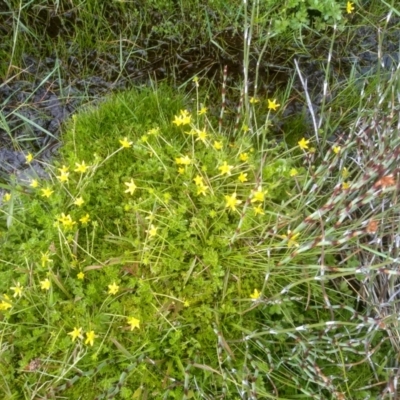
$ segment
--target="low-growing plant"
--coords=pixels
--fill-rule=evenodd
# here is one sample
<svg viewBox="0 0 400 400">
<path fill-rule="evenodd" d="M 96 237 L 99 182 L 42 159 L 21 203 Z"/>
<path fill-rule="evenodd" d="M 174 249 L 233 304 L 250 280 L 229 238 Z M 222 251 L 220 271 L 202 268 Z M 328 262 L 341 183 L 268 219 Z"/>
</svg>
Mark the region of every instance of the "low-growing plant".
<svg viewBox="0 0 400 400">
<path fill-rule="evenodd" d="M 204 82 L 196 76 L 192 81 L 196 99 L 191 102 L 167 87 L 141 88 L 113 95 L 96 108 L 88 108 L 70 119 L 63 135 L 64 144 L 56 161 L 46 165 L 28 152 L 26 162 L 31 166 L 29 180 L 14 177 L 5 187 L 0 213 L 0 295 L 0 393 L 7 399 L 82 398 L 168 398 L 287 399 L 291 398 L 336 399 L 394 398 L 397 387 L 398 365 L 398 219 L 398 110 L 394 88 L 398 88 L 398 72 L 361 79 L 353 74 L 337 97 L 328 101 L 330 64 L 326 68 L 322 105 L 317 116 L 305 83 L 303 96 L 312 120 L 310 135 L 303 117 L 286 123 L 285 141 L 272 134 L 275 125 L 280 125 L 292 86 L 267 98 L 249 92 L 245 76 L 243 106 L 232 126 L 223 126 L 223 111 L 217 119 L 198 89 Z M 356 104 L 358 109 L 343 116 L 342 104 Z M 47 170 L 47 178 L 36 176 L 38 163 Z M 250 23 L 254 29 L 257 19 L 253 7 Z M 249 50 L 243 64 L 249 67 Z M 290 8 L 303 5 L 292 1 Z"/>
<path fill-rule="evenodd" d="M 89 109 L 72 118 L 63 137 L 64 143 L 59 159 L 47 167 L 48 179 L 33 178 L 28 182 L 18 182 L 3 198 L 1 309 L 2 390 L 5 398 L 17 398 L 21 390 L 26 398 L 51 398 L 61 392 L 77 398 L 84 391 L 91 398 L 183 398 L 292 398 L 302 395 L 311 398 L 363 398 L 377 395 L 382 389 L 374 384 L 388 380 L 388 356 L 393 350 L 386 334 L 393 321 L 355 310 L 353 291 L 345 282 L 356 274 L 364 274 L 351 251 L 372 234 L 373 210 L 353 220 L 365 204 L 386 202 L 393 193 L 393 169 L 397 154 L 379 159 L 361 174 L 352 160 L 372 132 L 355 126 L 350 134 L 322 148 L 303 137 L 292 149 L 268 137 L 269 122 L 252 133 L 233 136 L 216 128 L 203 100 L 189 104 L 164 86 L 156 89 L 141 89 L 115 95 L 96 108 Z M 264 102 L 270 116 L 278 118 L 281 106 L 276 98 Z M 382 275 L 389 271 L 384 261 L 373 268 Z M 396 139 L 386 136 L 389 147 Z M 28 155 L 27 163 L 38 163 Z"/>
</svg>

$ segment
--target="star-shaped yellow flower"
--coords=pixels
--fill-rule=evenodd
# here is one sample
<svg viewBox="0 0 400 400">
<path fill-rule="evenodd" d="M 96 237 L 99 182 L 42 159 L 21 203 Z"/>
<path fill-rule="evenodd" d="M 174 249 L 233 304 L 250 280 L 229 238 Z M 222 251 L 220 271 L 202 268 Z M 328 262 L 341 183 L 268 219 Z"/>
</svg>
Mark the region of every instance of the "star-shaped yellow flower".
<svg viewBox="0 0 400 400">
<path fill-rule="evenodd" d="M 259 205 L 253 208 L 253 210 L 255 215 L 259 215 L 257 214 L 263 215 L 265 214 L 263 208 L 262 210 L 261 205 Z"/>
<path fill-rule="evenodd" d="M 208 190 L 209 190 L 208 186 L 207 186 L 203 184 L 197 186 L 197 195 L 203 194 L 202 195 L 206 196 L 207 189 Z"/>
<path fill-rule="evenodd" d="M 115 295 L 119 291 L 119 287 L 114 281 L 112 284 L 108 285 L 109 291 L 108 289 L 108 294 Z"/>
<path fill-rule="evenodd" d="M 244 162 L 248 161 L 249 156 L 248 153 L 242 153 L 239 155 L 239 159 Z"/>
<path fill-rule="evenodd" d="M 32 179 L 29 185 L 29 186 L 33 188 L 37 188 L 39 185 L 38 180 L 36 179 Z"/>
<path fill-rule="evenodd" d="M 30 152 L 26 155 L 26 163 L 29 164 L 31 163 L 34 157 L 33 156 Z"/>
<path fill-rule="evenodd" d="M 220 141 L 214 141 L 213 146 L 216 150 L 221 150 L 223 147 L 223 143 Z"/>
<path fill-rule="evenodd" d="M 183 125 L 187 125 L 191 123 L 191 117 L 190 113 L 186 110 L 181 110 L 179 116 L 175 116 L 174 119 L 173 124 L 177 125 L 178 126 Z"/>
<path fill-rule="evenodd" d="M 149 237 L 152 238 L 156 236 L 157 234 L 158 227 L 156 227 L 152 224 L 150 224 L 150 227 L 147 231 L 146 229 L 146 233 L 148 233 Z"/>
<path fill-rule="evenodd" d="M 79 221 L 84 225 L 88 225 L 86 224 L 90 221 L 90 217 L 89 214 L 86 214 L 86 215 L 79 219 Z"/>
<path fill-rule="evenodd" d="M 268 109 L 276 111 L 276 110 L 280 105 L 281 104 L 277 104 L 276 99 L 270 100 L 269 98 L 268 100 Z"/>
<path fill-rule="evenodd" d="M 342 189 L 345 190 L 349 189 L 350 188 L 350 184 L 347 182 L 343 182 L 342 185 Z"/>
<path fill-rule="evenodd" d="M 231 175 L 232 168 L 234 167 L 230 165 L 229 166 L 225 160 L 223 164 L 223 165 L 218 168 L 221 172 L 221 175 L 226 175 L 224 174 Z"/>
<path fill-rule="evenodd" d="M 203 142 L 204 143 L 206 143 L 206 139 L 208 136 L 207 132 L 203 129 L 204 130 L 197 130 L 197 132 L 196 132 L 198 136 L 199 137 L 195 140 L 197 141 L 199 140 Z"/>
<path fill-rule="evenodd" d="M 247 175 L 249 174 L 241 172 L 238 178 L 238 180 L 242 183 L 246 182 L 247 180 L 248 182 Z"/>
<path fill-rule="evenodd" d="M 299 247 L 299 245 L 297 241 L 297 239 L 300 235 L 300 233 L 293 234 L 291 230 L 289 230 L 287 231 L 287 235 L 285 234 L 281 235 L 281 238 L 286 239 L 287 239 L 288 247 Z"/>
<path fill-rule="evenodd" d="M 70 215 L 65 215 L 63 212 L 58 219 L 58 220 L 63 226 L 63 227 L 67 229 L 71 229 L 76 223 L 77 222 L 73 221 Z"/>
<path fill-rule="evenodd" d="M 310 141 L 311 140 L 307 140 L 303 137 L 299 142 L 298 140 L 298 144 L 301 149 L 304 150 L 308 149 L 309 146 L 308 145 Z"/>
<path fill-rule="evenodd" d="M 70 173 L 65 171 L 61 171 L 60 175 L 57 176 L 57 178 L 60 182 L 65 183 L 63 182 L 68 182 L 69 176 Z"/>
<path fill-rule="evenodd" d="M 80 328 L 74 327 L 73 331 L 69 332 L 68 335 L 70 335 L 72 340 L 73 341 L 74 341 L 78 338 L 83 339 L 82 330 L 81 326 Z"/>
<path fill-rule="evenodd" d="M 191 161 L 189 157 L 186 155 L 187 156 L 175 158 L 175 160 L 176 164 L 181 165 L 190 165 Z"/>
<path fill-rule="evenodd" d="M 0 304 L 0 310 L 6 310 L 12 307 L 12 303 L 8 295 L 4 293 L 2 302 Z"/>
<path fill-rule="evenodd" d="M 346 5 L 346 10 L 348 14 L 350 14 L 354 11 L 354 7 L 352 2 L 348 1 Z"/>
<path fill-rule="evenodd" d="M 230 210 L 234 211 L 236 210 L 236 206 L 242 203 L 242 201 L 236 198 L 237 194 L 236 192 L 230 196 L 226 195 L 225 198 L 226 203 L 225 207 L 228 208 L 230 208 Z"/>
<path fill-rule="evenodd" d="M 41 263 L 42 267 L 45 267 L 47 263 L 53 262 L 53 260 L 49 257 L 49 253 L 48 251 L 45 253 L 41 252 Z"/>
<path fill-rule="evenodd" d="M 133 195 L 137 187 L 134 182 L 132 178 L 130 182 L 125 182 L 124 184 L 129 187 L 127 188 L 129 189 L 125 190 L 125 193 L 129 193 Z"/>
<path fill-rule="evenodd" d="M 127 317 L 127 321 L 130 326 L 130 330 L 132 331 L 136 328 L 140 329 L 140 320 L 134 317 Z"/>
<path fill-rule="evenodd" d="M 199 186 L 204 184 L 204 181 L 202 176 L 198 175 L 192 180 L 196 183 L 195 184 Z"/>
<path fill-rule="evenodd" d="M 90 344 L 92 347 L 94 343 L 94 339 L 98 336 L 96 336 L 94 331 L 93 330 L 89 332 L 86 332 L 86 337 L 85 344 L 87 344 L 85 345 Z"/>
<path fill-rule="evenodd" d="M 126 138 L 128 137 L 124 137 L 121 141 L 120 139 L 119 142 L 123 148 L 127 148 L 132 147 L 130 146 L 134 143 L 130 141 Z"/>
<path fill-rule="evenodd" d="M 84 202 L 84 201 L 82 197 L 78 197 L 80 198 L 76 198 L 74 202 L 74 204 L 78 206 L 79 208 Z"/>
<path fill-rule="evenodd" d="M 250 297 L 253 301 L 257 301 L 261 296 L 261 293 L 256 289 L 254 289 L 254 291 L 251 295 L 250 293 Z"/>
<path fill-rule="evenodd" d="M 41 289 L 44 290 L 49 290 L 51 286 L 51 283 L 49 279 L 48 278 L 44 279 L 46 280 L 40 281 Z"/>
<path fill-rule="evenodd" d="M 6 202 L 10 201 L 11 199 L 11 193 L 5 193 L 3 197 L 3 201 Z"/>
<path fill-rule="evenodd" d="M 203 106 L 202 106 L 198 112 L 198 114 L 199 116 L 207 113 L 207 107 Z"/>
<path fill-rule="evenodd" d="M 89 166 L 85 164 L 85 161 L 82 161 L 82 163 L 75 163 L 76 167 L 74 171 L 77 172 L 81 173 L 85 173 L 86 171 L 89 167 Z"/>
<path fill-rule="evenodd" d="M 23 286 L 20 285 L 20 281 L 19 283 L 18 281 L 15 287 L 10 287 L 10 289 L 14 291 L 14 293 L 13 297 L 21 297 L 22 295 Z"/>
<path fill-rule="evenodd" d="M 77 277 L 79 280 L 83 280 L 85 275 L 81 270 L 77 275 Z"/>
<path fill-rule="evenodd" d="M 293 168 L 289 171 L 289 175 L 292 177 L 294 177 L 298 175 L 298 173 L 297 169 Z"/>
<path fill-rule="evenodd" d="M 261 186 L 259 186 L 257 190 L 257 191 L 254 192 L 253 197 L 251 200 L 251 203 L 259 202 L 263 202 L 265 198 L 265 194 L 267 193 L 267 189 L 266 191 L 263 191 Z"/>
<path fill-rule="evenodd" d="M 52 194 L 55 191 L 53 191 L 49 188 L 43 188 L 41 189 L 42 195 L 42 197 L 46 197 L 49 198 Z"/>
</svg>

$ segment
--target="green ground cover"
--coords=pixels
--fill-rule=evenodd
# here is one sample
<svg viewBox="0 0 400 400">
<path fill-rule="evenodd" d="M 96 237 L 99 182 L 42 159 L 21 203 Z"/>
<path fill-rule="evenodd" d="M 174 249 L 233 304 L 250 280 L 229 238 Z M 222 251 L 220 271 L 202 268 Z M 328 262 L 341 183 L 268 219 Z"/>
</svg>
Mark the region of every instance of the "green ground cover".
<svg viewBox="0 0 400 400">
<path fill-rule="evenodd" d="M 398 366 L 397 280 L 399 209 L 397 202 L 399 149 L 398 124 L 398 70 L 387 71 L 378 67 L 361 76 L 354 67 L 343 81 L 326 62 L 318 112 L 305 82 L 300 91 L 292 79 L 271 93 L 246 89 L 257 41 L 244 43 L 244 78 L 236 85 L 244 92 L 237 118 L 216 113 L 215 91 L 222 88 L 196 74 L 179 89 L 157 82 L 110 95 L 98 105 L 85 107 L 64 125 L 60 153 L 50 164 L 26 151 L 31 178 L 22 181 L 12 176 L 0 186 L 5 189 L 0 210 L 0 346 L 1 396 L 6 399 L 96 398 L 147 399 L 341 399 L 396 398 Z M 352 33 L 345 20 L 346 4 L 332 3 L 343 30 L 330 28 L 328 61 L 335 42 Z M 249 32 L 257 26 L 265 2 L 250 4 L 239 20 Z M 308 111 L 288 118 L 286 113 L 293 98 L 298 98 Z M 47 179 L 36 176 L 35 164 L 41 164 L 49 174 Z M 397 9 L 383 5 L 387 24 Z M 357 6 L 347 4 L 350 20 Z M 326 23 L 334 23 L 325 4 Z M 285 13 L 274 6 L 270 12 Z M 303 18 L 299 8 L 296 22 Z"/>
</svg>

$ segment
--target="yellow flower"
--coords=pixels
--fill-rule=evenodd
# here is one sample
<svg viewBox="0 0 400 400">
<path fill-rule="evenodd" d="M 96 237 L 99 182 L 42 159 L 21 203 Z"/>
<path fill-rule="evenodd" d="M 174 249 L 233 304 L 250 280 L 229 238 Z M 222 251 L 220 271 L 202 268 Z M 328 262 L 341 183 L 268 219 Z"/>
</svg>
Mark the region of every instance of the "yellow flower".
<svg viewBox="0 0 400 400">
<path fill-rule="evenodd" d="M 179 167 L 178 169 L 178 173 L 181 174 L 182 174 L 186 171 L 185 170 L 183 167 Z"/>
<path fill-rule="evenodd" d="M 114 282 L 110 285 L 108 285 L 109 291 L 108 289 L 108 294 L 115 295 L 119 290 L 119 286 Z"/>
<path fill-rule="evenodd" d="M 69 172 L 67 172 L 63 171 L 62 173 L 61 171 L 61 174 L 57 176 L 57 178 L 60 182 L 65 183 L 63 182 L 68 182 L 69 176 Z"/>
<path fill-rule="evenodd" d="M 350 14 L 354 11 L 354 7 L 352 2 L 348 1 L 346 5 L 346 10 L 348 14 Z"/>
<path fill-rule="evenodd" d="M 249 101 L 251 104 L 255 104 L 259 102 L 259 99 L 255 98 L 256 97 L 251 97 Z"/>
<path fill-rule="evenodd" d="M 261 214 L 259 215 L 263 215 L 265 214 L 263 208 L 262 210 L 260 203 L 259 205 L 253 208 L 253 210 L 255 214 L 256 215 Z"/>
<path fill-rule="evenodd" d="M 239 155 L 239 159 L 244 162 L 248 161 L 249 156 L 248 153 L 242 153 Z"/>
<path fill-rule="evenodd" d="M 349 189 L 350 185 L 348 182 L 343 182 L 342 185 L 342 189 L 345 190 Z"/>
<path fill-rule="evenodd" d="M 79 221 L 84 225 L 88 225 L 86 224 L 90 221 L 90 217 L 89 214 L 86 214 L 86 215 L 79 219 Z"/>
<path fill-rule="evenodd" d="M 208 111 L 207 107 L 203 106 L 202 106 L 198 112 L 198 114 L 199 116 L 207 113 L 207 109 Z"/>
<path fill-rule="evenodd" d="M 226 175 L 224 174 L 231 175 L 231 171 L 233 168 L 233 166 L 228 165 L 226 161 L 225 160 L 222 166 L 218 168 L 221 172 L 221 175 Z"/>
<path fill-rule="evenodd" d="M 292 168 L 289 173 L 290 176 L 293 177 L 297 176 L 298 174 L 298 173 L 297 169 L 293 168 Z"/>
<path fill-rule="evenodd" d="M 176 164 L 181 165 L 190 165 L 191 161 L 189 157 L 187 155 L 183 157 L 179 157 L 175 159 Z"/>
<path fill-rule="evenodd" d="M 242 203 L 242 201 L 237 199 L 236 200 L 237 193 L 234 193 L 230 196 L 226 195 L 225 198 L 226 203 L 225 207 L 228 208 L 229 208 L 233 211 L 237 210 L 236 209 L 236 206 Z"/>
<path fill-rule="evenodd" d="M 127 148 L 132 147 L 130 146 L 134 143 L 130 141 L 125 137 L 121 140 L 119 140 L 119 142 L 123 148 Z"/>
<path fill-rule="evenodd" d="M 263 202 L 265 198 L 265 194 L 267 193 L 267 189 L 266 191 L 262 191 L 262 187 L 260 185 L 257 190 L 258 191 L 255 191 L 252 200 L 251 198 L 251 203 L 259 202 Z"/>
<path fill-rule="evenodd" d="M 76 167 L 74 171 L 77 172 L 81 173 L 85 173 L 86 171 L 86 170 L 90 167 L 85 164 L 85 161 L 82 161 L 82 163 L 75 163 Z"/>
<path fill-rule="evenodd" d="M 125 190 L 125 193 L 131 193 L 129 194 L 133 195 L 137 187 L 134 182 L 132 178 L 130 182 L 125 182 L 124 184 L 129 187 L 127 188 L 129 189 Z"/>
<path fill-rule="evenodd" d="M 127 317 L 127 321 L 130 326 L 130 330 L 132 331 L 136 328 L 140 329 L 140 320 L 134 317 Z"/>
<path fill-rule="evenodd" d="M 86 332 L 86 337 L 85 344 L 87 344 L 85 345 L 90 344 L 92 347 L 94 343 L 94 339 L 98 336 L 96 336 L 94 331 L 93 330 L 89 332 Z"/>
<path fill-rule="evenodd" d="M 206 131 L 204 130 L 197 130 L 198 139 L 197 137 L 196 141 L 200 140 L 200 142 L 201 140 L 204 144 L 208 135 Z"/>
<path fill-rule="evenodd" d="M 199 186 L 204 185 L 204 181 L 202 176 L 198 175 L 193 179 L 193 180 L 197 186 Z"/>
<path fill-rule="evenodd" d="M 196 76 L 191 80 L 195 83 L 196 87 L 199 87 L 199 82 L 198 84 L 199 78 Z"/>
<path fill-rule="evenodd" d="M 49 198 L 52 194 L 55 191 L 53 191 L 49 188 L 43 188 L 42 190 L 41 188 L 42 196 L 42 197 L 46 197 Z"/>
<path fill-rule="evenodd" d="M 77 279 L 82 280 L 83 280 L 85 275 L 82 271 L 77 274 Z"/>
<path fill-rule="evenodd" d="M 203 184 L 197 186 L 197 195 L 200 195 L 201 194 L 205 196 L 208 189 L 209 189 L 208 186 L 207 186 Z"/>
<path fill-rule="evenodd" d="M 47 253 L 41 253 L 41 263 L 42 267 L 45 267 L 47 263 L 49 263 L 53 261 L 49 256 L 49 252 L 45 252 Z"/>
<path fill-rule="evenodd" d="M 76 223 L 77 222 L 73 221 L 70 215 L 66 215 L 63 213 L 62 212 L 61 217 L 58 218 L 58 221 L 67 229 L 69 229 L 73 227 Z"/>
<path fill-rule="evenodd" d="M 155 136 L 159 135 L 160 131 L 160 129 L 161 128 L 158 127 L 150 129 L 147 133 L 150 135 L 154 135 Z"/>
<path fill-rule="evenodd" d="M 345 166 L 342 170 L 341 175 L 343 179 L 347 179 L 348 178 L 350 174 L 347 168 Z"/>
<path fill-rule="evenodd" d="M 61 174 L 66 173 L 68 172 L 69 168 L 70 167 L 68 167 L 64 165 L 63 164 L 62 168 L 57 168 L 60 172 Z"/>
<path fill-rule="evenodd" d="M 272 100 L 268 99 L 268 109 L 276 111 L 276 109 L 281 105 L 276 103 L 276 99 Z"/>
<path fill-rule="evenodd" d="M 78 206 L 79 208 L 84 202 L 84 201 L 82 197 L 77 198 L 74 202 L 74 204 Z"/>
<path fill-rule="evenodd" d="M 191 116 L 187 110 L 181 110 L 179 116 L 175 116 L 174 119 L 174 121 L 172 123 L 178 126 L 183 125 L 187 125 L 191 123 Z"/>
<path fill-rule="evenodd" d="M 44 279 L 46 280 L 40 281 L 41 289 L 44 290 L 49 290 L 51 286 L 51 283 L 48 278 Z"/>
<path fill-rule="evenodd" d="M 81 328 L 74 327 L 73 331 L 69 332 L 68 335 L 70 335 L 72 340 L 73 341 L 74 341 L 78 338 L 83 339 L 82 332 L 82 328 L 80 327 Z"/>
<path fill-rule="evenodd" d="M 9 202 L 11 198 L 11 194 L 7 192 L 7 193 L 4 194 L 3 199 L 4 202 Z"/>
<path fill-rule="evenodd" d="M 21 297 L 22 295 L 23 286 L 20 285 L 20 281 L 19 283 L 18 281 L 15 287 L 10 287 L 10 289 L 14 291 L 14 293 L 13 297 Z"/>
<path fill-rule="evenodd" d="M 247 180 L 248 182 L 247 175 L 249 174 L 241 172 L 238 178 L 238 180 L 242 183 L 246 182 Z"/>
<path fill-rule="evenodd" d="M 333 147 L 332 149 L 335 154 L 338 154 L 339 153 L 341 149 L 340 146 L 333 146 Z"/>
<path fill-rule="evenodd" d="M 0 304 L 0 310 L 6 310 L 12 307 L 12 303 L 8 295 L 6 294 L 4 294 L 3 297 L 4 298 Z"/>
<path fill-rule="evenodd" d="M 37 188 L 39 185 L 38 180 L 36 179 L 32 179 L 29 185 L 30 187 Z"/>
<path fill-rule="evenodd" d="M 149 237 L 152 238 L 156 236 L 157 234 L 158 227 L 155 227 L 152 223 L 150 226 L 150 229 L 146 230 L 146 233 L 148 233 Z"/>
<path fill-rule="evenodd" d="M 310 141 L 311 140 L 305 140 L 307 139 L 303 138 L 299 141 L 298 140 L 298 144 L 301 149 L 304 150 L 308 149 L 308 145 Z"/>
<path fill-rule="evenodd" d="M 299 245 L 296 240 L 300 235 L 300 233 L 292 234 L 291 230 L 288 230 L 287 235 L 285 234 L 281 235 L 281 238 L 286 239 L 287 239 L 288 243 L 288 247 L 298 247 Z"/>
<path fill-rule="evenodd" d="M 223 143 L 220 141 L 214 141 L 213 147 L 217 150 L 221 150 L 223 147 Z"/>
<path fill-rule="evenodd" d="M 33 156 L 30 152 L 26 155 L 26 163 L 29 164 L 31 163 L 34 157 Z"/>
<path fill-rule="evenodd" d="M 261 295 L 257 289 L 254 289 L 254 291 L 251 295 L 250 293 L 250 298 L 254 301 L 256 301 L 260 299 Z"/>
</svg>

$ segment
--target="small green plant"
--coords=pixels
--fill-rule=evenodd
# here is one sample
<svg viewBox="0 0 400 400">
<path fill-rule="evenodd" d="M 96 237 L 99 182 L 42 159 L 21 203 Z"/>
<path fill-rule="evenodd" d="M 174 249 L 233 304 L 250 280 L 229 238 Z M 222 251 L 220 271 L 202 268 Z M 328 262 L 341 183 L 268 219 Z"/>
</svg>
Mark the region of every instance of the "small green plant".
<svg viewBox="0 0 400 400">
<path fill-rule="evenodd" d="M 113 397 L 192 398 L 207 396 L 286 398 L 303 394 L 313 398 L 346 396 L 356 399 L 377 392 L 372 385 L 374 373 L 365 358 L 363 343 L 375 349 L 387 347 L 387 340 L 372 318 L 360 317 L 351 304 L 351 290 L 333 283 L 353 275 L 358 266 L 333 267 L 338 253 L 343 254 L 344 245 L 368 234 L 367 228 L 353 224 L 351 230 L 344 220 L 374 193 L 367 190 L 364 195 L 351 188 L 368 186 L 364 177 L 357 175 L 351 163 L 342 164 L 357 143 L 352 138 L 329 145 L 320 160 L 311 140 L 303 138 L 292 148 L 268 138 L 269 120 L 251 135 L 230 136 L 214 128 L 206 107 L 199 99 L 190 108 L 165 86 L 156 90 L 142 89 L 115 95 L 96 109 L 90 109 L 70 119 L 59 161 L 47 166 L 48 180 L 33 177 L 29 182 L 19 183 L 3 197 L 1 312 L 3 392 L 10 399 L 22 386 L 26 397 L 51 396 L 63 392 L 76 398 L 82 392 L 94 394 L 91 398 Z M 277 98 L 264 101 L 270 115 L 277 114 L 282 106 Z M 374 364 L 387 364 L 378 351 L 370 354 Z M 319 217 L 332 214 L 322 226 Z M 386 181 L 379 188 L 392 187 L 392 181 Z M 378 379 L 385 379 L 384 369 L 379 370 Z M 28 154 L 27 163 L 38 162 Z"/>
</svg>

